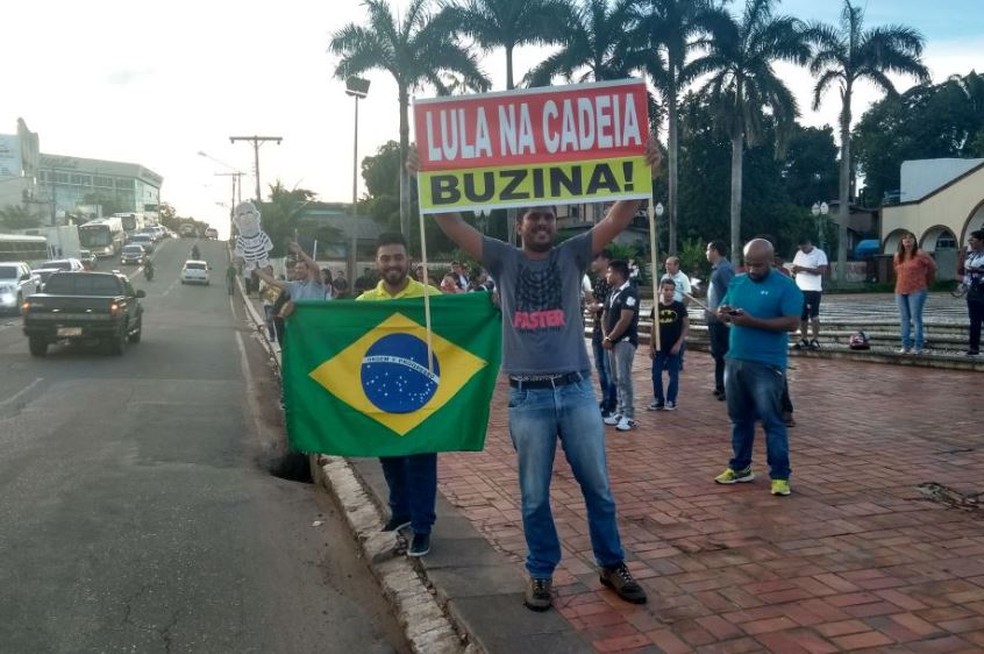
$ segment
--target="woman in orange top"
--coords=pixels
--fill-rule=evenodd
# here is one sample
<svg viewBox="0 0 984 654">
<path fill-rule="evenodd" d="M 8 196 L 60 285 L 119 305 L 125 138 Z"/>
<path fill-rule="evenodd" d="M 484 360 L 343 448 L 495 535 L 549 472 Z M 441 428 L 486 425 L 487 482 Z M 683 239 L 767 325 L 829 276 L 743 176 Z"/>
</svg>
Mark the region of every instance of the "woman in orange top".
<svg viewBox="0 0 984 654">
<path fill-rule="evenodd" d="M 901 321 L 901 348 L 897 351 L 902 354 L 921 354 L 924 342 L 923 327 L 923 309 L 927 296 L 929 283 L 934 279 L 937 267 L 935 261 L 924 252 L 920 251 L 914 235 L 909 232 L 905 232 L 899 242 L 898 249 L 894 257 L 894 268 L 896 276 L 895 293 Z M 910 322 L 915 326 L 914 344 L 910 337 Z"/>
</svg>

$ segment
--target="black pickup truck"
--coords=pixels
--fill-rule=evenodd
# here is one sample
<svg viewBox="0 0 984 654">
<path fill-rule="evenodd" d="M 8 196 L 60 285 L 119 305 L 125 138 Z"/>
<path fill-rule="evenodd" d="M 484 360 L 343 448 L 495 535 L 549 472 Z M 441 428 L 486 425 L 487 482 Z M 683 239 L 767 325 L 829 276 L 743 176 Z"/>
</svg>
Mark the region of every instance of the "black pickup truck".
<svg viewBox="0 0 984 654">
<path fill-rule="evenodd" d="M 141 337 L 143 309 L 138 299 L 146 296 L 143 290 L 135 291 L 126 276 L 113 272 L 57 272 L 49 278 L 42 293 L 30 295 L 25 300 L 23 314 L 23 330 L 29 341 L 31 355 L 44 357 L 50 344 L 63 341 L 80 341 L 103 343 L 112 354 L 122 355 L 127 342 L 138 343 Z"/>
</svg>

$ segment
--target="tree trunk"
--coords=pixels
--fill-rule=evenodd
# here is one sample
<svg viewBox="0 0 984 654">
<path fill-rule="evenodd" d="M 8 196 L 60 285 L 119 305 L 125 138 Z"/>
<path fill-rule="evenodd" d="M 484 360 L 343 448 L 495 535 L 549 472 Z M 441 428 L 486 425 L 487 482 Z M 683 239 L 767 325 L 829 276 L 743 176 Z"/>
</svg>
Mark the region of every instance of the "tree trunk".
<svg viewBox="0 0 984 654">
<path fill-rule="evenodd" d="M 743 134 L 739 133 L 731 139 L 732 150 L 731 155 L 731 191 L 730 216 L 731 262 L 737 266 L 741 261 L 741 215 L 742 193 L 743 155 Z"/>
<path fill-rule="evenodd" d="M 670 255 L 676 255 L 678 251 L 678 238 L 677 234 L 678 214 L 677 204 L 678 180 L 678 110 L 675 84 L 671 84 L 668 100 L 669 117 L 668 132 L 668 242 L 668 251 Z"/>
<path fill-rule="evenodd" d="M 405 166 L 409 150 L 409 128 L 408 121 L 409 101 L 408 92 L 405 87 L 400 87 L 398 93 L 400 108 L 400 123 L 399 127 L 400 141 L 400 188 L 399 193 L 400 229 L 405 238 L 410 239 L 410 184 L 409 175 Z"/>
<path fill-rule="evenodd" d="M 841 158 L 840 165 L 838 219 L 838 246 L 837 261 L 838 265 L 836 280 L 840 287 L 846 278 L 848 234 L 848 225 L 850 218 L 850 178 L 851 174 L 850 157 L 851 88 L 849 83 L 845 89 L 843 100 L 843 107 L 840 119 Z"/>
</svg>

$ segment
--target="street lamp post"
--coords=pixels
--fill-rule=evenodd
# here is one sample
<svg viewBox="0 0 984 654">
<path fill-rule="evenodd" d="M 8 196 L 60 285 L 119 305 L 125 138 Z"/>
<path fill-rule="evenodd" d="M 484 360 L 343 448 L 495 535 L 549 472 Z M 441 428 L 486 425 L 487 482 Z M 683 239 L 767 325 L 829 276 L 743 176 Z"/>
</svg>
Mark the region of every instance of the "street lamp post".
<svg viewBox="0 0 984 654">
<path fill-rule="evenodd" d="M 358 151 L 358 114 L 359 100 L 367 97 L 370 81 L 350 75 L 346 80 L 346 94 L 354 98 L 355 106 L 354 117 L 352 206 L 352 221 L 348 257 L 348 275 L 350 284 L 354 284 L 356 277 L 357 235 L 358 235 L 357 220 Z"/>
<path fill-rule="evenodd" d="M 817 224 L 818 242 L 817 240 L 818 247 L 822 250 L 824 250 L 824 237 L 823 220 L 829 213 L 829 205 L 825 202 L 815 202 L 811 208 L 811 214 L 815 217 Z"/>
</svg>

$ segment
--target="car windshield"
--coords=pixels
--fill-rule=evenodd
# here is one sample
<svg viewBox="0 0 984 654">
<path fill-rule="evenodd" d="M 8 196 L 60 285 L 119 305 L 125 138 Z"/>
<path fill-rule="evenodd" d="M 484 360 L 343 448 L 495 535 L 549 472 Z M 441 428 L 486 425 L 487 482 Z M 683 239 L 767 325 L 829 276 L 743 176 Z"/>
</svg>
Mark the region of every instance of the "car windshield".
<svg viewBox="0 0 984 654">
<path fill-rule="evenodd" d="M 0 266 L 0 279 L 17 279 L 17 270 L 18 270 L 16 266 Z"/>
<path fill-rule="evenodd" d="M 43 263 L 40 267 L 50 269 L 71 270 L 71 262 L 66 260 L 51 260 Z"/>
<path fill-rule="evenodd" d="M 189 270 L 206 270 L 208 264 L 197 262 L 187 262 L 184 267 Z"/>
<path fill-rule="evenodd" d="M 127 254 L 141 254 L 144 252 L 143 248 L 139 245 L 129 245 L 124 247 L 123 251 Z"/>
</svg>

